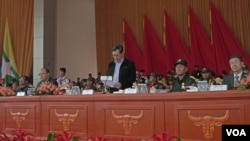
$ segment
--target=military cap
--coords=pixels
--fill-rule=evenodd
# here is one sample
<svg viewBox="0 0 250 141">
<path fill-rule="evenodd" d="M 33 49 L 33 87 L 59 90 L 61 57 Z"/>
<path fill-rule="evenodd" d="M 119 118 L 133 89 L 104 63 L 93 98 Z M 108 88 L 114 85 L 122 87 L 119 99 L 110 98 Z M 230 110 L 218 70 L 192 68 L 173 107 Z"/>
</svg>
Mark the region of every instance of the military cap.
<svg viewBox="0 0 250 141">
<path fill-rule="evenodd" d="M 200 71 L 203 73 L 207 73 L 212 71 L 208 68 L 204 68 Z"/>
<path fill-rule="evenodd" d="M 175 66 L 179 64 L 181 64 L 185 66 L 187 66 L 187 64 L 186 60 L 182 59 L 178 59 L 175 64 Z"/>
</svg>

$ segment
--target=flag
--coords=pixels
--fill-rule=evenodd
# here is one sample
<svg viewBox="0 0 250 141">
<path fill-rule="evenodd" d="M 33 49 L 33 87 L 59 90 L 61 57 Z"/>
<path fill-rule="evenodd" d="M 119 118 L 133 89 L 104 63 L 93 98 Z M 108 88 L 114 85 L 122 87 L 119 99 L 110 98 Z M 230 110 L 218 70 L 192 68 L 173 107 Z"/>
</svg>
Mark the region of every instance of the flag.
<svg viewBox="0 0 250 141">
<path fill-rule="evenodd" d="M 166 59 L 165 51 L 160 41 L 157 36 L 156 32 L 154 31 L 153 27 L 150 22 L 146 15 L 145 14 L 144 18 L 143 41 L 143 66 L 146 74 L 148 74 L 152 72 L 159 74 L 165 75 L 167 71 L 167 63 Z"/>
<path fill-rule="evenodd" d="M 216 72 L 217 74 L 221 74 L 223 70 L 230 70 L 229 66 L 228 61 L 231 55 L 238 54 L 236 55 L 241 55 L 243 59 L 243 61 L 248 67 L 250 64 L 250 59 L 249 57 L 244 50 L 238 40 L 237 40 L 227 24 L 222 17 L 219 12 L 216 8 L 214 4 L 212 2 L 210 3 L 212 24 L 212 37 L 213 41 L 212 44 L 214 48 L 215 53 L 216 67 Z"/>
<path fill-rule="evenodd" d="M 194 64 L 199 66 L 200 67 L 207 67 L 213 70 L 215 69 L 214 52 L 212 46 L 211 47 L 211 42 L 207 35 L 206 34 L 201 24 L 200 23 L 191 7 L 189 7 L 189 26 L 190 44 L 190 49 L 191 59 Z"/>
<path fill-rule="evenodd" d="M 124 54 L 126 58 L 131 60 L 134 61 L 136 69 L 136 70 L 140 70 L 143 69 L 142 58 L 142 53 L 139 47 L 138 46 L 136 41 L 134 37 L 128 24 L 124 19 L 123 21 L 123 32 L 124 46 L 125 54 Z"/>
<path fill-rule="evenodd" d="M 165 25 L 164 24 L 165 29 L 165 33 L 166 49 L 166 54 L 167 52 L 166 59 L 168 56 L 168 58 L 170 62 L 171 67 L 173 68 L 175 63 L 178 59 L 185 59 L 188 63 L 188 67 L 194 68 L 193 67 L 193 63 L 192 63 L 190 58 L 190 54 L 181 38 L 174 25 L 170 18 L 166 12 L 167 11 L 164 11 L 164 15 Z"/>
<path fill-rule="evenodd" d="M 5 26 L 4 38 L 3 43 L 2 63 L 2 79 L 4 79 L 4 83 L 7 84 L 11 83 L 11 80 L 14 79 L 18 80 L 19 75 L 17 69 L 15 59 L 13 52 L 11 41 L 9 29 L 8 22 L 8 20 L 7 19 Z"/>
</svg>

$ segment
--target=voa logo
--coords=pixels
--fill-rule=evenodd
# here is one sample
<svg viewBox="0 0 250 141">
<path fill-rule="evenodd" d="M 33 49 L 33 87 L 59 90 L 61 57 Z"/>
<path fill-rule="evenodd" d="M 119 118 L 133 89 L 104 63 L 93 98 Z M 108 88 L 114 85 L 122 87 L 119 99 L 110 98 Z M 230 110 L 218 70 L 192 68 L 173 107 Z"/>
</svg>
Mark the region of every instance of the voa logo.
<svg viewBox="0 0 250 141">
<path fill-rule="evenodd" d="M 244 129 L 226 129 L 226 132 L 228 136 L 246 136 L 246 133 Z"/>
</svg>

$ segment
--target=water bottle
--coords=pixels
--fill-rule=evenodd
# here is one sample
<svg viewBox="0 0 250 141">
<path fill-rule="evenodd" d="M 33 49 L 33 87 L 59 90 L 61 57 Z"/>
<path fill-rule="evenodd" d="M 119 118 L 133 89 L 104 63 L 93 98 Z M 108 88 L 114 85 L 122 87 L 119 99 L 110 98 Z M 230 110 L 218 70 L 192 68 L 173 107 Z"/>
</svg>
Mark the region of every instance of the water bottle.
<svg viewBox="0 0 250 141">
<path fill-rule="evenodd" d="M 138 93 L 144 94 L 142 93 L 147 93 L 147 88 L 146 84 L 138 84 Z"/>
</svg>

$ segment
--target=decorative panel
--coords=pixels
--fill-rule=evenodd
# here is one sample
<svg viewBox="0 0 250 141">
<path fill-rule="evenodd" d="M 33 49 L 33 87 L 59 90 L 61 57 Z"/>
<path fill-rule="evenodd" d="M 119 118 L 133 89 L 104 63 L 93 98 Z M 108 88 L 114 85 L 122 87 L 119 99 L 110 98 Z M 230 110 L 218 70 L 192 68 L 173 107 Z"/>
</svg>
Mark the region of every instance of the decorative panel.
<svg viewBox="0 0 250 141">
<path fill-rule="evenodd" d="M 213 103 L 215 104 L 210 104 L 186 105 L 176 105 L 174 109 L 175 115 L 174 113 L 175 119 L 175 129 L 179 129 L 177 131 L 179 135 L 180 136 L 186 140 L 186 139 L 199 140 L 207 140 L 220 141 L 221 137 L 221 125 L 224 124 L 240 124 L 244 123 L 244 105 L 242 104 L 217 104 Z"/>
<path fill-rule="evenodd" d="M 25 130 L 35 135 L 38 134 L 40 134 L 40 107 L 38 103 L 14 103 L 4 103 L 3 105 L 3 109 L 1 113 L 1 116 L 3 124 L 3 131 L 11 133 L 13 131 L 17 128 L 20 128 Z"/>
<path fill-rule="evenodd" d="M 144 139 L 150 137 L 155 134 L 155 131 L 159 131 L 159 132 L 164 130 L 163 111 L 162 106 L 163 108 L 163 104 L 159 104 L 160 103 L 155 102 L 155 104 L 138 104 L 138 105 L 133 103 L 129 104 L 120 104 L 114 105 L 110 104 L 106 104 L 102 108 L 102 112 L 98 112 L 100 113 L 95 117 L 99 119 L 100 119 L 99 126 L 102 127 L 101 131 L 106 137 L 115 138 L 131 138 L 141 140 L 139 139 Z M 161 105 L 161 108 L 159 108 L 160 106 Z"/>
<path fill-rule="evenodd" d="M 48 103 L 44 103 L 42 112 L 43 116 L 43 128 L 45 128 L 46 129 L 42 131 L 44 136 L 48 134 L 49 133 L 63 133 L 63 131 L 74 132 L 76 136 L 77 135 L 82 138 L 87 137 L 88 135 L 89 122 L 88 122 L 91 108 L 86 104 L 72 103 L 68 103 L 62 104 L 60 103 L 56 104 Z"/>
</svg>

